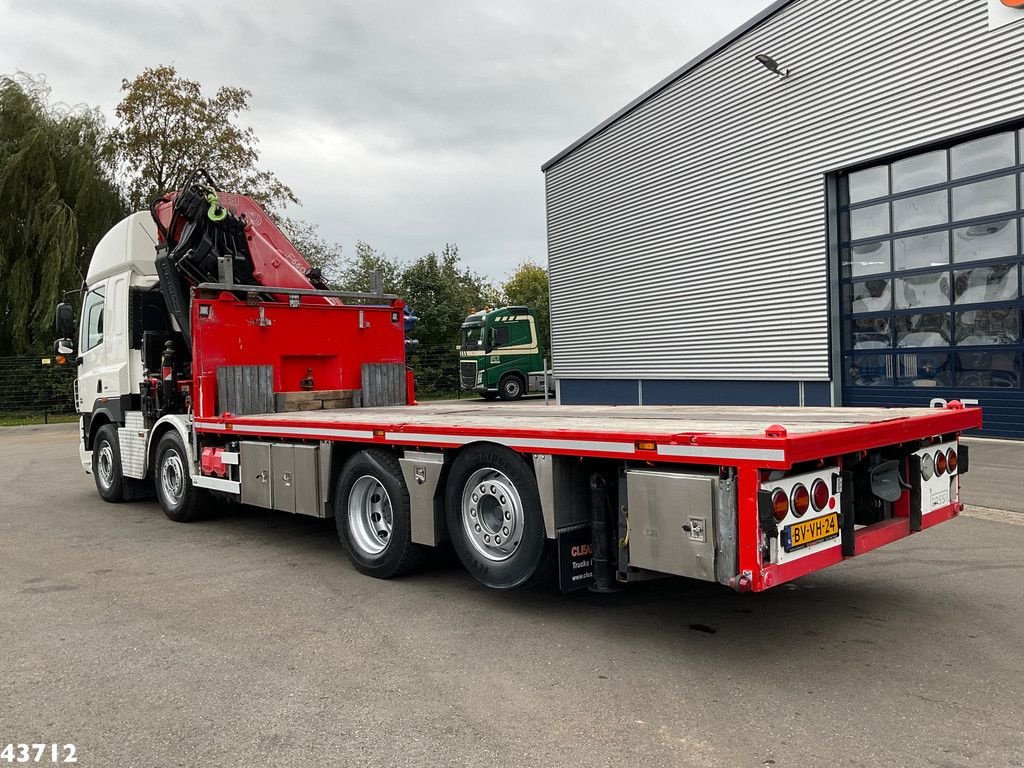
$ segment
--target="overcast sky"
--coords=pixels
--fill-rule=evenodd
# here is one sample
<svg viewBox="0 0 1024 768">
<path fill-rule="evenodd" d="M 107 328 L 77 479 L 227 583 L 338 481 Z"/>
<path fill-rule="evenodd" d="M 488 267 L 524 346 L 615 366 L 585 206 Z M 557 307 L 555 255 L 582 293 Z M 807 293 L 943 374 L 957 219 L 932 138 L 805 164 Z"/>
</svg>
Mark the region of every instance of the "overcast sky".
<svg viewBox="0 0 1024 768">
<path fill-rule="evenodd" d="M 223 84 L 245 86 L 253 92 L 248 120 L 261 140 L 261 163 L 293 188 L 304 204 L 298 216 L 318 224 L 323 234 L 351 254 L 357 238 L 406 260 L 455 241 L 467 265 L 498 280 L 525 258 L 546 262 L 542 163 L 685 62 L 768 5 L 770 0 L 652 0 L 648 2 L 585 0 L 514 2 L 451 0 L 424 2 L 277 1 L 255 0 L 241 4 L 98 0 L 0 0 L 0 73 L 45 74 L 58 101 L 99 105 L 111 121 L 122 78 L 132 78 L 147 66 L 173 63 L 181 74 L 201 82 L 208 93 Z"/>
</svg>

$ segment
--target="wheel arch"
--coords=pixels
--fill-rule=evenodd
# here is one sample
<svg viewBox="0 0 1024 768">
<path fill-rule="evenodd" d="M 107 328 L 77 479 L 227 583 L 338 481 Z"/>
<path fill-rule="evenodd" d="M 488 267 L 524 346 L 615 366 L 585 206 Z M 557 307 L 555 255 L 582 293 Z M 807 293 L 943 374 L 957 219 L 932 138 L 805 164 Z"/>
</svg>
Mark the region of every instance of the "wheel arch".
<svg viewBox="0 0 1024 768">
<path fill-rule="evenodd" d="M 190 464 L 190 471 L 194 469 L 195 463 L 189 431 L 189 426 L 184 416 L 178 415 L 169 415 L 163 417 L 155 423 L 149 434 L 146 456 L 147 463 L 146 468 L 148 475 L 156 460 L 156 451 L 160 441 L 164 435 L 173 430 L 177 432 L 185 447 L 186 454 Z"/>
<path fill-rule="evenodd" d="M 100 408 L 93 412 L 89 421 L 89 430 L 86 439 L 85 450 L 89 451 L 93 450 L 96 436 L 99 430 L 104 426 L 108 424 L 114 424 L 116 429 L 118 423 L 107 408 Z"/>
</svg>

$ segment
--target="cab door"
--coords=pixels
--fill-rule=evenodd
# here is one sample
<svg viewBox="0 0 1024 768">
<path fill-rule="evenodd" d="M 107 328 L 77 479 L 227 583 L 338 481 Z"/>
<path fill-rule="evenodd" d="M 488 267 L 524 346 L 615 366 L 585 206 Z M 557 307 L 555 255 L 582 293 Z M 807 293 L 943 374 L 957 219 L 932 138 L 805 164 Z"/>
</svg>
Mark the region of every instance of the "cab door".
<svg viewBox="0 0 1024 768">
<path fill-rule="evenodd" d="M 106 283 L 104 282 L 90 289 L 83 299 L 80 327 L 78 385 L 78 411 L 85 413 L 92 413 L 96 399 L 103 396 L 103 377 L 106 364 L 106 352 L 104 342 Z"/>
<path fill-rule="evenodd" d="M 127 275 L 117 275 L 99 283 L 87 292 L 83 300 L 79 347 L 80 363 L 78 379 L 78 407 L 80 412 L 93 413 L 99 400 L 103 403 L 118 400 L 121 395 L 131 393 L 128 360 L 127 303 Z"/>
</svg>

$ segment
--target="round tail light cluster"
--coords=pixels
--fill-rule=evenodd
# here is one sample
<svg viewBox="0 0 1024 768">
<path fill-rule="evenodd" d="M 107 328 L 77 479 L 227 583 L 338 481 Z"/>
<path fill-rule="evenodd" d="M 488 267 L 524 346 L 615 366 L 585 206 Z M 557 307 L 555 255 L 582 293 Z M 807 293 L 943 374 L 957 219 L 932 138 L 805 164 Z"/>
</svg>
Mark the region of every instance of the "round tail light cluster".
<svg viewBox="0 0 1024 768">
<path fill-rule="evenodd" d="M 789 511 L 789 499 L 786 493 L 781 489 L 777 489 L 773 492 L 771 502 L 774 516 L 777 522 L 781 522 L 785 518 Z"/>
<path fill-rule="evenodd" d="M 945 474 L 947 467 L 947 461 L 946 454 L 941 451 L 937 451 L 934 459 L 935 475 L 939 477 Z"/>
<path fill-rule="evenodd" d="M 792 490 L 792 508 L 794 516 L 798 518 L 803 516 L 809 509 L 811 500 L 809 490 L 801 483 L 797 483 Z"/>
<path fill-rule="evenodd" d="M 814 481 L 811 490 L 811 502 L 815 511 L 820 511 L 824 509 L 828 503 L 831 495 L 829 488 L 825 481 L 819 478 Z"/>
<path fill-rule="evenodd" d="M 957 471 L 958 457 L 955 449 L 951 448 L 947 450 L 946 461 L 947 471 L 951 474 Z"/>
<path fill-rule="evenodd" d="M 925 481 L 929 481 L 935 474 L 935 461 L 931 454 L 924 454 L 921 458 L 920 463 L 922 476 Z"/>
</svg>

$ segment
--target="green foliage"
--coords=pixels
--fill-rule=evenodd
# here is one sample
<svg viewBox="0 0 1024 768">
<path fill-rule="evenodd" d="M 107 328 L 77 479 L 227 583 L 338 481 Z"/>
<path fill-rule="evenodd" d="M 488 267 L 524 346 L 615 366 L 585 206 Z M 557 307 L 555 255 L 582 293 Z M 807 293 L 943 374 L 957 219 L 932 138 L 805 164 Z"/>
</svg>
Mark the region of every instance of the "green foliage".
<svg viewBox="0 0 1024 768">
<path fill-rule="evenodd" d="M 319 227 L 315 224 L 302 220 L 287 218 L 280 223 L 282 231 L 299 252 L 311 266 L 320 269 L 328 283 L 332 283 L 342 270 L 342 248 L 340 244 L 327 241 L 319 232 Z"/>
<path fill-rule="evenodd" d="M 53 337 L 53 309 L 64 291 L 79 287 L 92 251 L 105 232 L 127 213 L 104 150 L 107 134 L 102 116 L 96 109 L 50 105 L 46 82 L 22 76 L 0 78 L 0 298 L 0 356 L 47 348 Z"/>
<path fill-rule="evenodd" d="M 504 304 L 509 306 L 514 305 L 524 305 L 530 307 L 535 313 L 540 344 L 542 354 L 548 354 L 550 347 L 549 292 L 548 274 L 546 268 L 528 260 L 521 263 L 514 272 L 502 286 Z"/>
<path fill-rule="evenodd" d="M 359 291 L 371 291 L 373 287 L 372 274 L 377 271 L 381 277 L 384 293 L 400 293 L 401 289 L 403 272 L 405 268 L 401 262 L 375 249 L 363 241 L 356 242 L 354 257 L 342 262 L 335 282 L 340 290 Z"/>
<path fill-rule="evenodd" d="M 457 245 L 447 244 L 440 253 L 431 252 L 408 265 L 402 273 L 398 292 L 420 317 L 413 335 L 426 347 L 453 346 L 457 343 L 460 326 L 468 314 L 494 299 L 497 293 L 482 277 L 461 265 Z"/>
<path fill-rule="evenodd" d="M 166 192 L 182 188 L 187 172 L 199 167 L 207 168 L 222 189 L 242 192 L 256 200 L 273 216 L 284 206 L 298 201 L 293 192 L 272 173 L 258 168 L 258 140 L 252 128 L 240 126 L 238 119 L 249 107 L 250 91 L 243 88 L 223 86 L 211 97 L 203 96 L 199 82 L 180 77 L 172 65 L 146 69 L 132 81 L 122 80 L 123 99 L 115 110 L 119 123 L 112 135 L 111 146 L 125 177 L 129 201 L 133 209 L 145 208 L 151 200 Z"/>
</svg>

